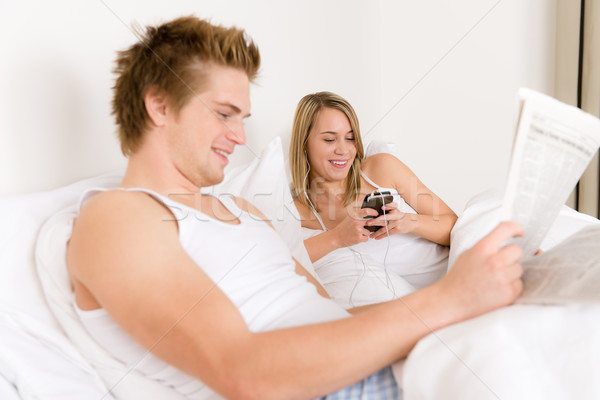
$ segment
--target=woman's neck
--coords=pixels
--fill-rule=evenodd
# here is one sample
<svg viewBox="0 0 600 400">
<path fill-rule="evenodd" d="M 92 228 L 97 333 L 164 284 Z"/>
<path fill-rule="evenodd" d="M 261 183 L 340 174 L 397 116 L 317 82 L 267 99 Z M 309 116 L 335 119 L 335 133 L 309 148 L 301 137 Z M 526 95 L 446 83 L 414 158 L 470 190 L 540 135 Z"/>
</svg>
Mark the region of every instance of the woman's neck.
<svg viewBox="0 0 600 400">
<path fill-rule="evenodd" d="M 334 199 L 340 197 L 344 197 L 346 193 L 346 188 L 345 181 L 326 182 L 322 179 L 318 177 L 311 180 L 311 187 L 309 191 L 310 197 L 314 199 L 323 199 L 327 200 Z"/>
</svg>

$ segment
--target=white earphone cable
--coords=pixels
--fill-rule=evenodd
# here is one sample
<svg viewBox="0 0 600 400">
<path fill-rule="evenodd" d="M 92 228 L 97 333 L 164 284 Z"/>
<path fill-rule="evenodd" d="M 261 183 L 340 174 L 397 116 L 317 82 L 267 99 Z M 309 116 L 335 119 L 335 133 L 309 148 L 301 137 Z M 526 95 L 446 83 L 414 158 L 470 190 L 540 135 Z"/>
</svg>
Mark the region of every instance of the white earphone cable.
<svg viewBox="0 0 600 400">
<path fill-rule="evenodd" d="M 382 209 L 384 217 L 384 220 L 387 239 L 387 243 L 386 250 L 384 256 L 383 262 L 383 266 L 385 274 L 385 286 L 392 291 L 392 300 L 397 298 L 397 295 L 395 289 L 388 272 L 386 261 L 390 246 L 390 236 L 387 222 L 385 209 Z M 355 307 L 353 296 L 356 289 L 366 274 L 367 266 L 365 262 L 361 253 L 351 247 L 347 247 L 354 254 L 358 256 L 363 266 L 363 269 L 361 274 L 357 279 L 350 293 L 348 301 L 351 306 Z M 356 175 L 353 173 L 356 196 L 355 197 L 355 205 L 358 209 L 358 192 L 356 179 Z"/>
</svg>

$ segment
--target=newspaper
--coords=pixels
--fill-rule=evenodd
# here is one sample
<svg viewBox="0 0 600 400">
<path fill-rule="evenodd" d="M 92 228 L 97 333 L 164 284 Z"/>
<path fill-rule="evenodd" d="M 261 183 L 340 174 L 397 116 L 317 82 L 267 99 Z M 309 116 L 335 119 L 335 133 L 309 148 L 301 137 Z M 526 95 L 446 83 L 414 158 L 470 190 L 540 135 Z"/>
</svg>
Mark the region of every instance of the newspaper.
<svg viewBox="0 0 600 400">
<path fill-rule="evenodd" d="M 524 227 L 525 236 L 510 241 L 521 246 L 523 250 L 524 290 L 518 303 L 559 303 L 600 301 L 600 226 L 593 225 L 580 231 L 558 245 L 539 255 L 535 255 L 567 199 L 600 145 L 600 119 L 581 110 L 529 89 L 520 89 L 518 94 L 519 104 L 519 115 L 503 205 L 501 211 L 501 220 L 515 220 Z"/>
<path fill-rule="evenodd" d="M 533 90 L 523 88 L 518 91 L 519 115 L 503 205 L 501 212 L 501 220 L 510 220 L 519 222 L 524 228 L 526 236 L 513 240 L 524 250 L 524 260 L 535 254 L 567 199 L 600 145 L 600 120 L 592 115 Z"/>
<path fill-rule="evenodd" d="M 600 251 L 598 247 L 600 243 L 600 225 L 591 225 L 581 230 L 550 250 L 522 262 L 524 270 L 524 291 L 516 303 L 542 303 L 551 304 L 555 303 L 594 302 L 600 301 Z"/>
</svg>

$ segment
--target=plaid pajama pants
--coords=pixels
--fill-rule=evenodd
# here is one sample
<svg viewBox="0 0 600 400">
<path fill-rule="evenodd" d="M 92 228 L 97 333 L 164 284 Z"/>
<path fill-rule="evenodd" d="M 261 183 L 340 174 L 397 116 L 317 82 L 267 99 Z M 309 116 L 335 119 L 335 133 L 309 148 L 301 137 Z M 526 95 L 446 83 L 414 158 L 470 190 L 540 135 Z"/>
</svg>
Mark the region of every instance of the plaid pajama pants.
<svg viewBox="0 0 600 400">
<path fill-rule="evenodd" d="M 402 392 L 396 382 L 392 373 L 391 367 L 387 367 L 351 386 L 349 386 L 337 392 L 327 395 L 319 400 L 402 400 Z"/>
</svg>

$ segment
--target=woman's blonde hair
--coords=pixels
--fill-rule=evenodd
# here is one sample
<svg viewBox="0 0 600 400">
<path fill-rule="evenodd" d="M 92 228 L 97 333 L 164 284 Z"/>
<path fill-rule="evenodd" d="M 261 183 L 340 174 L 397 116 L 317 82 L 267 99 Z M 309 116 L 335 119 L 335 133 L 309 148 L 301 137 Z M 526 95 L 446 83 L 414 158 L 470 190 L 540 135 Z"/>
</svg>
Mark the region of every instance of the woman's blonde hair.
<svg viewBox="0 0 600 400">
<path fill-rule="evenodd" d="M 353 200 L 360 190 L 360 165 L 364 155 L 363 147 L 357 115 L 351 105 L 345 99 L 338 95 L 330 92 L 319 92 L 304 96 L 299 102 L 294 116 L 289 156 L 292 179 L 292 194 L 302 204 L 312 209 L 317 206 L 309 199 L 308 192 L 311 185 L 311 180 L 307 173 L 309 169 L 306 148 L 310 132 L 315 123 L 320 112 L 324 108 L 329 108 L 341 111 L 346 115 L 350 123 L 354 137 L 356 148 L 356 154 L 345 182 L 345 190 L 344 205 L 348 205 Z"/>
</svg>

